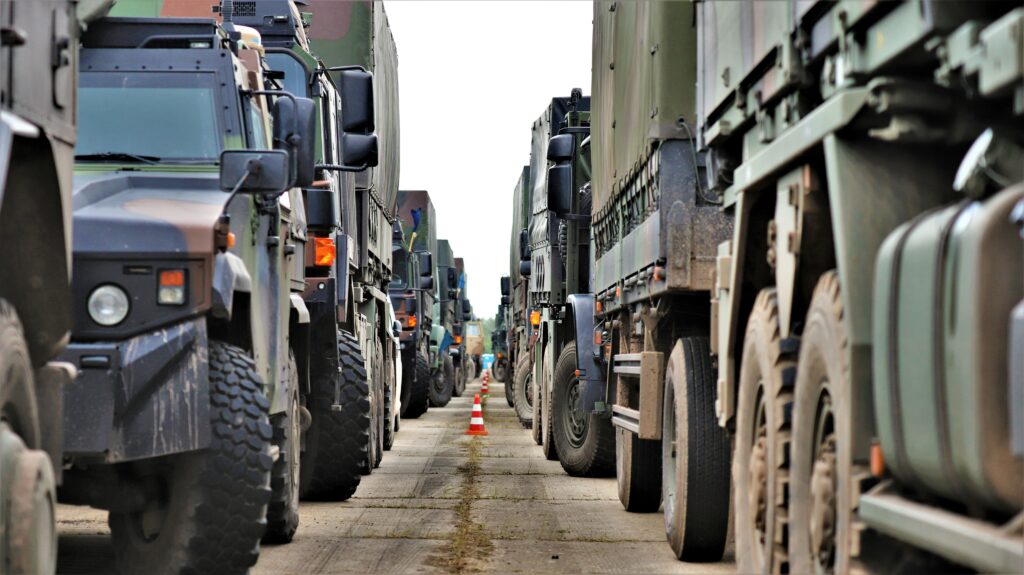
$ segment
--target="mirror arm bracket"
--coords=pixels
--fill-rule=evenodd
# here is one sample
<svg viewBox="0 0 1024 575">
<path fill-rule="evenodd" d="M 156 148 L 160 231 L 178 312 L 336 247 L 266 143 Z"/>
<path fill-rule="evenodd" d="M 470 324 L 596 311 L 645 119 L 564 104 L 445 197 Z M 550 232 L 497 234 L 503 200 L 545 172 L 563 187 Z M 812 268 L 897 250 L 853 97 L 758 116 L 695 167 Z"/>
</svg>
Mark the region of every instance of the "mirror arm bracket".
<svg viewBox="0 0 1024 575">
<path fill-rule="evenodd" d="M 361 166 L 350 166 L 335 164 L 318 164 L 314 167 L 318 169 L 330 171 L 353 172 L 360 172 L 369 168 L 369 166 L 365 164 Z"/>
</svg>

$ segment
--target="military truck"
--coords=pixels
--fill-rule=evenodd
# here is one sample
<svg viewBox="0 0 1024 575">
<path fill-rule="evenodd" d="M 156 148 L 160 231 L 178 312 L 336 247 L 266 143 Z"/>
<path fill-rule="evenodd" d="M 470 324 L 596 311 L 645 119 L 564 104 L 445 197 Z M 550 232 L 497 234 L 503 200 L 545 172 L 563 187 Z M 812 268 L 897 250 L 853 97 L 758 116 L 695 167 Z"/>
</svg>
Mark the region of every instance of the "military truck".
<svg viewBox="0 0 1024 575">
<path fill-rule="evenodd" d="M 55 528 L 56 484 L 62 480 L 62 389 L 76 374 L 75 366 L 57 360 L 67 342 L 73 315 L 70 285 L 71 211 L 71 183 L 75 137 L 75 81 L 78 65 L 77 49 L 81 28 L 107 11 L 110 1 L 5 1 L 0 8 L 0 141 L 0 271 L 4 278 L 0 285 L 0 573 L 53 573 L 56 568 L 57 533 Z"/>
<path fill-rule="evenodd" d="M 402 327 L 401 336 L 401 356 L 405 377 L 403 384 L 402 417 L 417 418 L 428 409 L 435 352 L 431 350 L 430 338 L 434 323 L 435 283 L 436 271 L 432 256 L 437 252 L 436 215 L 428 191 L 400 191 L 398 197 L 398 218 L 393 243 L 394 276 L 389 287 L 389 294 Z"/>
<path fill-rule="evenodd" d="M 388 380 L 389 373 L 382 367 L 393 363 L 400 351 L 392 345 L 385 311 L 390 302 L 387 291 L 391 276 L 391 231 L 395 219 L 399 174 L 399 103 L 397 51 L 387 18 L 383 2 L 310 0 L 307 6 L 314 16 L 308 32 L 313 52 L 331 66 L 358 66 L 372 73 L 374 78 L 372 94 L 374 121 L 367 128 L 379 136 L 377 165 L 356 173 L 354 202 L 343 216 L 354 219 L 343 227 L 353 240 L 345 242 L 349 257 L 347 275 L 351 283 L 344 299 L 348 312 L 339 312 L 340 324 L 350 327 L 360 340 L 360 347 L 367 362 L 370 385 L 371 427 L 371 454 L 368 469 L 379 465 L 385 438 L 385 428 L 395 382 Z"/>
<path fill-rule="evenodd" d="M 575 88 L 569 97 L 554 98 L 532 127 L 531 176 L 531 196 L 529 226 L 529 250 L 522 253 L 522 268 L 529 268 L 529 309 L 534 332 L 531 364 L 534 407 L 539 416 L 533 418 L 533 434 L 549 459 L 558 459 L 568 474 L 575 475 L 599 475 L 609 473 L 614 465 L 614 434 L 604 406 L 606 380 L 598 366 L 592 361 L 594 347 L 592 334 L 593 311 L 590 290 L 590 189 L 584 186 L 590 179 L 589 135 L 591 99 Z M 578 314 L 585 317 L 579 323 L 573 318 Z M 577 331 L 577 326 L 587 326 L 588 331 Z"/>
<path fill-rule="evenodd" d="M 706 172 L 693 188 L 735 218 L 735 232 L 719 246 L 715 277 L 711 348 L 717 359 L 716 417 L 735 442 L 733 480 L 737 558 L 740 572 L 850 572 L 883 560 L 879 570 L 1018 572 L 1023 571 L 1024 421 L 1020 357 L 1024 356 L 1019 313 L 1012 333 L 1013 308 L 1024 298 L 1024 255 L 1018 229 L 1024 192 L 1024 11 L 1019 2 L 916 2 L 894 3 L 825 2 L 723 3 L 647 7 L 663 16 L 655 31 L 673 29 L 673 35 L 647 38 L 641 47 L 659 46 L 680 72 L 678 86 L 692 86 L 677 123 L 691 128 L 705 153 Z M 628 16 L 602 2 L 594 10 L 608 26 Z M 702 225 L 679 237 L 690 242 L 710 236 Z M 939 566 L 910 559 L 951 561 Z"/>
<path fill-rule="evenodd" d="M 502 287 L 502 296 L 494 318 L 494 329 L 491 335 L 491 350 L 495 357 L 492 369 L 493 375 L 496 381 L 506 383 L 506 393 L 510 389 L 509 373 L 510 375 L 507 323 L 508 307 L 505 287 L 509 276 L 502 276 L 499 283 Z M 512 394 L 508 394 L 509 407 L 513 406 Z"/>
<path fill-rule="evenodd" d="M 266 88 L 257 33 L 207 19 L 110 17 L 95 22 L 82 37 L 78 91 L 79 136 L 75 147 L 73 317 L 71 343 L 62 357 L 80 369 L 80 376 L 64 390 L 64 478 L 60 500 L 107 509 L 119 571 L 214 569 L 241 571 L 255 563 L 265 530 L 272 483 L 287 485 L 296 472 L 293 465 L 276 465 L 298 450 L 300 376 L 289 337 L 292 328 L 308 320 L 308 312 L 290 279 L 294 261 L 304 250 L 305 225 L 299 189 L 313 179 L 313 105 L 310 101 Z M 287 529 L 287 521 L 271 512 L 269 526 Z"/>
<path fill-rule="evenodd" d="M 607 382 L 603 396 L 583 405 L 591 414 L 610 415 L 614 426 L 616 473 L 620 500 L 627 511 L 656 512 L 664 502 L 666 535 L 676 555 L 687 560 L 717 560 L 722 556 L 728 538 L 730 447 L 728 434 L 716 424 L 713 366 L 710 355 L 713 276 L 718 244 L 732 236 L 731 215 L 721 212 L 718 199 L 701 186 L 702 159 L 697 153 L 691 47 L 681 40 L 692 30 L 694 4 L 662 2 L 601 2 L 594 4 L 594 40 L 590 142 L 576 150 L 553 139 L 540 148 L 548 186 L 534 184 L 533 204 L 539 208 L 552 207 L 552 216 L 540 224 L 551 226 L 555 217 L 576 212 L 587 194 L 591 194 L 591 296 L 576 294 L 565 306 L 576 327 L 565 332 L 576 337 L 576 366 L 581 379 Z M 580 152 L 591 157 L 591 187 L 581 186 L 573 160 Z M 553 351 L 540 365 L 557 369 Z M 761 4 L 736 4 L 754 9 Z"/>
<path fill-rule="evenodd" d="M 450 349 L 455 371 L 455 381 L 453 387 L 453 396 L 460 397 L 465 389 L 467 382 L 475 376 L 475 368 L 471 357 L 468 357 L 465 341 L 466 333 L 466 322 L 472 318 L 471 306 L 468 298 L 467 283 L 468 277 L 465 271 L 465 263 L 463 257 L 454 257 L 454 268 L 456 280 L 455 286 L 454 309 L 452 324 L 453 343 Z"/>
<path fill-rule="evenodd" d="M 502 297 L 507 306 L 508 343 L 510 372 L 509 377 L 510 386 L 517 417 L 525 428 L 531 428 L 534 414 L 532 379 L 533 375 L 530 338 L 532 330 L 528 307 L 530 264 L 524 262 L 524 254 L 530 253 L 529 226 L 531 204 L 530 165 L 523 167 L 513 191 L 513 220 L 510 247 L 510 270 L 509 281 L 501 283 Z"/>
<path fill-rule="evenodd" d="M 454 258 L 449 241 L 445 239 L 437 239 L 438 250 L 435 264 L 437 281 L 435 302 L 434 321 L 431 332 L 431 346 L 434 359 L 432 366 L 432 385 L 430 393 L 430 405 L 434 407 L 443 407 L 449 402 L 454 392 L 457 377 L 454 362 L 451 353 L 451 347 L 455 344 L 453 329 L 456 314 L 455 307 L 457 299 L 457 279 L 454 263 Z"/>
<path fill-rule="evenodd" d="M 223 19 L 251 27 L 260 32 L 268 63 L 283 88 L 295 95 L 310 98 L 316 103 L 316 179 L 302 190 L 309 248 L 293 273 L 310 316 L 308 326 L 293 338 L 299 353 L 299 369 L 309 381 L 300 398 L 309 419 L 304 433 L 299 466 L 299 491 L 304 498 L 342 500 L 352 497 L 363 474 L 370 470 L 382 450 L 378 440 L 388 438 L 394 426 L 384 425 L 381 433 L 380 409 L 374 410 L 380 396 L 372 385 L 367 357 L 357 334 L 358 328 L 348 315 L 352 307 L 349 297 L 351 285 L 348 258 L 357 233 L 355 172 L 364 166 L 345 166 L 339 129 L 343 121 L 343 100 L 349 96 L 340 91 L 331 74 L 360 72 L 356 69 L 333 61 L 330 67 L 313 51 L 308 31 L 315 18 L 312 14 L 301 15 L 294 3 L 287 0 L 263 0 L 253 3 L 223 3 L 220 10 Z M 374 163 L 373 124 L 373 108 L 365 112 L 371 120 L 361 133 L 369 155 L 359 164 Z"/>
</svg>

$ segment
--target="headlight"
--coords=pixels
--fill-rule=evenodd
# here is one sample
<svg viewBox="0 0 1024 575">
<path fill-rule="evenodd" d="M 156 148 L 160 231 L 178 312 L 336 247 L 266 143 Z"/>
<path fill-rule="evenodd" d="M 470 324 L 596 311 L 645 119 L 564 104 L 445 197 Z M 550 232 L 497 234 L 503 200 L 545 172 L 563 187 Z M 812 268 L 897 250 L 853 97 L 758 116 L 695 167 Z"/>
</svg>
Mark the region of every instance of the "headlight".
<svg viewBox="0 0 1024 575">
<path fill-rule="evenodd" d="M 125 291 L 116 286 L 108 284 L 98 287 L 90 294 L 87 306 L 89 314 L 93 321 L 102 326 L 114 326 L 123 321 L 128 314 L 130 308 L 129 299 Z"/>
</svg>

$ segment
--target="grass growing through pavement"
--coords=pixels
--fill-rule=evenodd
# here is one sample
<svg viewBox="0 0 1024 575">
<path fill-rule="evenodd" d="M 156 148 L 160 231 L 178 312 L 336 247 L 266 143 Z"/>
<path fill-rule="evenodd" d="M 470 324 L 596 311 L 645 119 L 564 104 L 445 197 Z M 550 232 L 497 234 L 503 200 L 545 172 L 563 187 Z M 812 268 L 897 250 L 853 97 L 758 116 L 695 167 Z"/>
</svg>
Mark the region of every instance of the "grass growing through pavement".
<svg viewBox="0 0 1024 575">
<path fill-rule="evenodd" d="M 473 437 L 467 446 L 467 461 L 456 469 L 462 478 L 462 487 L 458 504 L 454 507 L 455 515 L 455 527 L 446 546 L 444 555 L 439 563 L 453 573 L 463 573 L 477 571 L 477 565 L 489 555 L 493 546 L 482 525 L 473 521 L 472 514 L 473 502 L 479 498 L 478 478 L 480 474 L 480 461 L 483 444 L 480 437 Z"/>
</svg>

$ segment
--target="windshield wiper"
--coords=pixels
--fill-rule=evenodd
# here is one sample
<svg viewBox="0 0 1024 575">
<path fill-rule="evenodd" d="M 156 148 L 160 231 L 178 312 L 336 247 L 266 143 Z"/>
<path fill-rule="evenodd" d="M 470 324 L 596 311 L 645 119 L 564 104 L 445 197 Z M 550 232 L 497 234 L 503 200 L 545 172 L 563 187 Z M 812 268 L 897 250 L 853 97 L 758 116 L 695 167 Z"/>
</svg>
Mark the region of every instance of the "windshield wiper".
<svg viewBox="0 0 1024 575">
<path fill-rule="evenodd" d="M 152 164 L 159 162 L 161 158 L 157 156 L 136 154 L 124 152 L 101 152 L 103 153 L 76 154 L 74 159 L 87 161 L 94 160 L 102 160 L 125 161 Z"/>
</svg>

